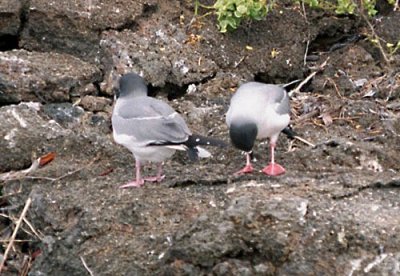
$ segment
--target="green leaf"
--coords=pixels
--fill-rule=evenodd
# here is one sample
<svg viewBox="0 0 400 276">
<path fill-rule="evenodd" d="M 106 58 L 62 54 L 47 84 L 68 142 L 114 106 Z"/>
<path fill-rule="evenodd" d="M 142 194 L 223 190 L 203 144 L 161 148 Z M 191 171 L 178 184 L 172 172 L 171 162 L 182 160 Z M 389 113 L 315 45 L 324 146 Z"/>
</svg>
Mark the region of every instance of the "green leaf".
<svg viewBox="0 0 400 276">
<path fill-rule="evenodd" d="M 219 23 L 220 32 L 223 33 L 227 32 L 227 28 L 228 24 L 227 21 L 223 20 L 220 20 Z"/>
<path fill-rule="evenodd" d="M 227 18 L 226 21 L 228 25 L 229 26 L 233 29 L 236 29 L 238 25 L 239 22 L 240 24 L 240 19 L 236 19 L 235 21 L 235 18 L 231 17 L 229 18 Z"/>
<path fill-rule="evenodd" d="M 249 11 L 248 10 L 247 6 L 246 6 L 242 4 L 238 6 L 237 7 L 237 12 L 239 12 L 241 14 L 245 14 Z"/>
<path fill-rule="evenodd" d="M 356 4 L 351 1 L 353 0 L 337 0 L 337 7 L 335 11 L 336 13 L 341 14 L 354 14 L 354 12 L 356 8 Z"/>
</svg>

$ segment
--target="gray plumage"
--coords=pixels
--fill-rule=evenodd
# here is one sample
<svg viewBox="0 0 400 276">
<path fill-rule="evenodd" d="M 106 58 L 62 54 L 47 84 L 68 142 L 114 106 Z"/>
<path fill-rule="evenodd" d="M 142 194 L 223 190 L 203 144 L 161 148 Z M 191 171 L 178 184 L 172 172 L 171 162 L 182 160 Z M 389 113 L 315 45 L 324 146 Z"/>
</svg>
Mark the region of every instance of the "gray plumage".
<svg viewBox="0 0 400 276">
<path fill-rule="evenodd" d="M 151 144 L 161 144 L 166 142 L 177 143 L 182 143 L 186 141 L 191 133 L 182 117 L 169 106 L 160 100 L 148 97 L 136 97 L 133 102 L 123 100 L 117 103 L 118 108 L 112 118 L 115 134 L 117 137 L 123 135 L 128 135 L 137 146 L 145 146 Z"/>
<path fill-rule="evenodd" d="M 290 118 L 289 116 L 290 110 L 289 98 L 286 92 L 282 87 L 275 85 L 256 82 L 249 82 L 240 86 L 231 99 L 230 106 L 226 117 L 226 121 L 229 128 L 232 124 L 249 123 L 254 123 L 257 127 L 257 137 L 258 139 L 270 137 L 275 143 L 280 132 L 289 124 Z"/>
<path fill-rule="evenodd" d="M 249 82 L 240 86 L 232 97 L 226 117 L 226 122 L 229 128 L 229 135 L 234 146 L 241 150 L 247 152 L 246 161 L 246 166 L 236 173 L 238 174 L 249 173 L 253 171 L 250 159 L 250 155 L 256 139 L 270 138 L 271 160 L 269 165 L 262 170 L 266 175 L 278 175 L 285 172 L 284 168 L 274 162 L 274 151 L 280 132 L 289 124 L 290 118 L 290 107 L 288 95 L 282 87 L 275 85 L 256 82 Z"/>
<path fill-rule="evenodd" d="M 116 142 L 125 146 L 132 152 L 137 160 L 144 161 L 161 162 L 173 155 L 175 151 L 176 147 L 167 147 L 173 144 L 181 144 L 188 140 L 191 133 L 184 120 L 175 110 L 163 101 L 147 96 L 147 87 L 141 77 L 132 73 L 128 73 L 121 77 L 119 92 L 112 117 L 113 133 Z M 157 145 L 168 144 L 168 146 L 162 147 Z"/>
<path fill-rule="evenodd" d="M 112 116 L 113 136 L 115 141 L 129 149 L 134 155 L 136 162 L 136 180 L 121 187 L 138 187 L 143 185 L 144 181 L 161 181 L 163 177 L 161 174 L 162 168 L 162 162 L 171 157 L 177 149 L 187 151 L 190 159 L 194 160 L 200 157 L 208 157 L 212 155 L 198 145 L 223 146 L 226 144 L 217 139 L 192 134 L 181 115 L 166 103 L 160 100 L 147 96 L 147 87 L 143 79 L 138 74 L 128 73 L 121 77 L 119 83 L 119 89 L 116 94 L 116 101 Z M 156 177 L 146 178 L 142 178 L 140 171 L 141 163 L 147 161 L 159 163 L 159 169 Z"/>
</svg>

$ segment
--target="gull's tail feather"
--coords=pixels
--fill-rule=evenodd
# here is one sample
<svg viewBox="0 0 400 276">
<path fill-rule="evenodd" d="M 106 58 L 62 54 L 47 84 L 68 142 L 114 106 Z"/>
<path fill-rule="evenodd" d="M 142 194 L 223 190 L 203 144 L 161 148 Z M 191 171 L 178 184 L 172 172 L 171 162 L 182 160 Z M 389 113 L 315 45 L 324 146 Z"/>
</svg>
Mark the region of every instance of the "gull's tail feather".
<svg viewBox="0 0 400 276">
<path fill-rule="evenodd" d="M 188 140 L 185 143 L 186 146 L 190 147 L 199 146 L 197 145 L 207 146 L 211 146 L 226 147 L 228 144 L 221 140 L 216 138 L 208 137 L 196 134 L 192 134 L 194 135 L 189 136 Z"/>
<path fill-rule="evenodd" d="M 188 154 L 190 161 L 194 161 L 198 160 L 199 156 L 201 158 L 207 158 L 212 156 L 210 152 L 199 146 L 209 146 L 226 147 L 227 145 L 228 144 L 223 141 L 215 138 L 202 136 L 203 135 L 194 134 L 189 137 L 189 138 L 185 143 L 185 144 L 188 148 Z"/>
<path fill-rule="evenodd" d="M 165 146 L 173 149 L 180 150 L 187 150 L 190 161 L 195 161 L 199 158 L 207 158 L 212 156 L 210 152 L 199 146 L 210 146 L 225 147 L 229 144 L 219 139 L 204 136 L 196 134 L 192 134 L 185 142 L 179 143 L 170 142 L 158 143 L 152 143 L 148 146 Z"/>
</svg>

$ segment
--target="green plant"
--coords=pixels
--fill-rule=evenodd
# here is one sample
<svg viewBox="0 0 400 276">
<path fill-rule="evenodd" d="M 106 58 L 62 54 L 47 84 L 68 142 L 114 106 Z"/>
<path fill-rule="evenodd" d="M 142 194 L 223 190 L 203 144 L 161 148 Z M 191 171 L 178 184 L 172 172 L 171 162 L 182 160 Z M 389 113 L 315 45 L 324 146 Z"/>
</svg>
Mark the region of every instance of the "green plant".
<svg viewBox="0 0 400 276">
<path fill-rule="evenodd" d="M 357 3 L 352 0 L 337 0 L 337 3 L 335 11 L 338 14 L 354 14 L 358 12 L 356 11 L 366 11 L 369 16 L 373 16 L 376 15 L 377 11 L 375 8 L 376 2 L 376 0 L 363 0 Z"/>
<path fill-rule="evenodd" d="M 338 14 L 353 14 L 357 7 L 355 3 L 351 0 L 337 0 L 337 3 L 335 11 Z"/>
<path fill-rule="evenodd" d="M 273 0 L 267 4 L 267 0 L 217 0 L 213 6 L 216 11 L 219 29 L 223 33 L 237 28 L 243 19 L 261 20 L 265 17 L 267 13 L 271 8 L 273 4 Z"/>
<path fill-rule="evenodd" d="M 220 32 L 224 33 L 229 30 L 233 30 L 237 28 L 243 20 L 247 19 L 254 20 L 262 20 L 272 8 L 276 0 L 218 0 L 211 6 L 202 5 L 199 0 L 195 0 L 195 16 L 197 16 L 199 7 L 214 10 L 206 14 L 207 15 L 213 12 L 217 15 L 218 25 Z M 292 0 L 296 3 L 301 3 L 309 6 L 313 8 L 321 8 L 321 9 L 334 11 L 338 14 L 350 14 L 359 15 L 368 14 L 368 16 L 373 16 L 377 14 L 377 10 L 375 8 L 377 0 L 336 0 L 336 2 L 332 0 Z M 390 4 L 394 6 L 397 0 L 386 0 Z"/>
<path fill-rule="evenodd" d="M 376 4 L 376 0 L 336 0 L 336 3 L 332 1 L 326 0 L 296 0 L 296 2 L 300 2 L 308 5 L 313 8 L 332 9 L 338 14 L 357 14 L 362 11 L 363 12 L 365 11 L 369 16 L 373 16 L 377 14 L 377 10 L 375 8 Z M 387 0 L 388 3 L 393 5 L 396 0 Z"/>
<path fill-rule="evenodd" d="M 362 3 L 364 6 L 364 8 L 367 12 L 369 16 L 373 16 L 377 14 L 377 10 L 375 8 L 376 4 L 376 0 L 363 0 Z"/>
<path fill-rule="evenodd" d="M 313 8 L 318 7 L 320 6 L 320 2 L 317 0 L 304 0 L 302 1 L 296 1 L 294 2 L 299 3 L 301 2 L 308 5 Z"/>
<path fill-rule="evenodd" d="M 396 43 L 398 44 L 388 43 L 386 45 L 389 50 L 389 53 L 391 56 L 395 54 L 399 49 L 400 51 L 400 40 Z"/>
</svg>

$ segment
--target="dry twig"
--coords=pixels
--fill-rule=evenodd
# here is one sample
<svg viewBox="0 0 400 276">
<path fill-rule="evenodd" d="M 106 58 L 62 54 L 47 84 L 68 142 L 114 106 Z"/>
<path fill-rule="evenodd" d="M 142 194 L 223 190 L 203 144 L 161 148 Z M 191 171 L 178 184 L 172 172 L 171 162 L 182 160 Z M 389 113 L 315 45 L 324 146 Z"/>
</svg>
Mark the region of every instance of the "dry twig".
<svg viewBox="0 0 400 276">
<path fill-rule="evenodd" d="M 320 111 L 317 109 L 314 110 L 310 112 L 300 116 L 293 121 L 293 124 L 298 124 L 306 120 L 310 119 L 318 114 L 319 114 Z"/>
<path fill-rule="evenodd" d="M 32 264 L 32 258 L 29 256 L 25 256 L 23 262 L 22 267 L 21 265 L 21 270 L 19 272 L 19 276 L 24 276 L 28 275 L 30 269 Z"/>
<path fill-rule="evenodd" d="M 329 61 L 329 56 L 322 64 L 318 66 L 316 71 L 313 72 L 308 76 L 294 89 L 288 93 L 290 97 L 294 94 L 299 93 L 301 88 L 311 79 L 319 72 L 323 70 L 324 70 L 325 66 L 326 66 L 328 61 Z"/>
<path fill-rule="evenodd" d="M 301 137 L 296 135 L 297 136 L 294 136 L 295 139 L 301 141 L 303 143 L 312 147 L 315 147 L 315 144 L 312 143 L 305 139 Z"/>
<path fill-rule="evenodd" d="M 306 44 L 306 48 L 305 53 L 303 59 L 303 61 L 304 67 L 307 63 L 307 59 L 309 48 L 310 40 L 308 39 Z"/>
<path fill-rule="evenodd" d="M 29 221 L 25 218 L 23 220 L 28 226 L 35 236 L 38 238 L 42 241 L 43 240 L 43 236 L 42 238 L 41 234 L 38 233 Z"/>
<path fill-rule="evenodd" d="M 390 65 L 390 60 L 387 56 L 386 52 L 383 47 L 380 41 L 380 38 L 375 31 L 375 29 L 374 27 L 366 15 L 362 12 L 360 12 L 360 14 L 367 24 L 370 29 L 371 32 L 374 39 L 375 39 L 377 46 L 381 53 L 387 65 Z"/>
<path fill-rule="evenodd" d="M 6 261 L 8 254 L 12 247 L 14 243 L 17 233 L 26 214 L 32 201 L 30 197 L 29 197 L 26 202 L 23 210 L 16 224 L 16 226 L 12 235 L 10 239 L 10 241 L 4 253 L 2 261 L 0 265 L 0 273 L 2 271 Z"/>
<path fill-rule="evenodd" d="M 1 174 L 0 176 L 0 180 L 7 181 L 12 180 L 26 178 L 24 179 L 41 180 L 46 180 L 51 182 L 55 182 L 72 175 L 90 166 L 100 158 L 101 157 L 97 156 L 91 161 L 86 165 L 77 169 L 76 169 L 58 177 L 52 178 L 54 177 L 38 176 L 30 176 L 25 173 L 20 173 L 24 171 L 20 171 L 14 172 L 10 175 L 5 175 L 4 178 Z"/>
<path fill-rule="evenodd" d="M 94 276 L 94 274 L 88 266 L 85 261 L 83 257 L 81 255 L 80 258 L 85 268 L 91 276 Z"/>
<path fill-rule="evenodd" d="M 328 81 L 332 84 L 333 84 L 334 87 L 337 94 L 339 98 L 343 99 L 343 97 L 339 90 L 339 89 L 336 83 L 333 79 L 328 77 L 327 80 Z"/>
<path fill-rule="evenodd" d="M 42 166 L 46 165 L 47 164 L 52 161 L 55 157 L 55 153 L 54 152 L 50 152 L 50 153 L 44 155 L 34 160 L 29 168 L 27 169 L 16 171 L 12 171 L 0 174 L 0 181 L 6 181 L 20 179 L 35 171 Z"/>
<path fill-rule="evenodd" d="M 14 243 L 25 242 L 32 242 L 35 240 L 23 239 L 24 240 L 19 239 L 15 239 L 14 242 Z M 9 243 L 10 241 L 10 239 L 1 239 L 0 242 L 3 243 Z"/>
</svg>

